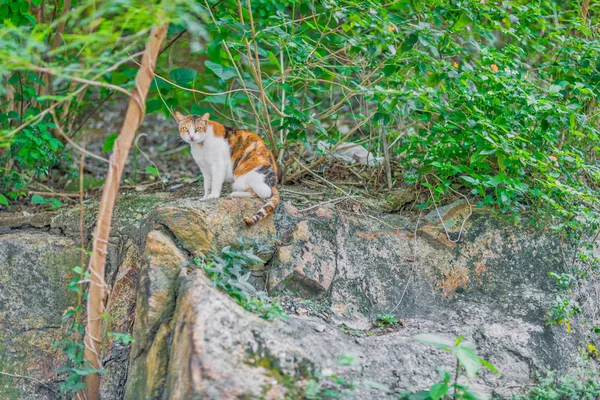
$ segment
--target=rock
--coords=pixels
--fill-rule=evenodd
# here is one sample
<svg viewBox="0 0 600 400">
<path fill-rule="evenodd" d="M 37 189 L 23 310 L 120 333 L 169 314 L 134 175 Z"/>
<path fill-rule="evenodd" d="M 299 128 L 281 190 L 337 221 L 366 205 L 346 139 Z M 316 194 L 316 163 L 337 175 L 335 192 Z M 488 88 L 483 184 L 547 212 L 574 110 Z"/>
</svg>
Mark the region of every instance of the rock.
<svg viewBox="0 0 600 400">
<path fill-rule="evenodd" d="M 127 376 L 127 367 L 131 344 L 124 344 L 114 340 L 108 333 L 130 333 L 134 320 L 139 281 L 140 279 L 141 255 L 139 250 L 133 241 L 129 240 L 126 245 L 125 256 L 119 268 L 114 285 L 112 287 L 106 309 L 107 314 L 112 317 L 104 327 L 104 339 L 102 345 L 102 358 L 105 371 L 100 377 L 101 396 L 103 400 L 117 400 L 123 397 L 124 389 Z"/>
<path fill-rule="evenodd" d="M 134 331 L 135 344 L 133 350 L 134 356 L 146 347 L 147 337 L 154 334 L 159 325 L 168 320 L 175 305 L 173 301 L 176 288 L 177 277 L 188 264 L 188 260 L 183 253 L 167 235 L 155 229 L 148 234 L 143 258 L 144 262 L 142 269 L 140 287 L 137 303 Z"/>
<path fill-rule="evenodd" d="M 67 284 L 74 275 L 71 269 L 80 264 L 80 252 L 76 250 L 77 244 L 70 239 L 46 233 L 17 232 L 0 236 L 0 371 L 34 378 L 57 390 L 58 368 L 62 367 L 64 362 L 56 350 L 50 349 L 54 343 L 66 339 L 66 334 L 62 326 L 62 316 L 64 311 L 75 303 L 76 294 L 67 288 Z M 45 387 L 31 381 L 0 375 L 0 399 L 54 399 L 55 395 Z"/>
<path fill-rule="evenodd" d="M 550 368 L 567 372 L 576 365 L 578 351 L 593 340 L 579 322 L 573 321 L 571 335 L 564 326 L 546 327 L 545 313 L 555 296 L 555 287 L 547 272 L 560 271 L 566 263 L 559 240 L 549 233 L 514 226 L 491 216 L 487 210 L 472 210 L 463 202 L 453 203 L 420 218 L 418 229 L 397 215 L 373 215 L 365 217 L 323 206 L 304 213 L 284 202 L 276 214 L 250 229 L 243 226 L 242 217 L 256 211 L 263 201 L 243 199 L 210 201 L 187 199 L 172 201 L 158 193 L 140 199 L 126 198 L 118 212 L 109 248 L 111 295 L 106 309 L 116 317 L 107 331 L 128 332 L 135 311 L 132 348 L 107 339 L 103 345 L 106 374 L 102 379 L 102 398 L 147 398 L 166 399 L 303 398 L 305 388 L 332 384 L 325 376 L 335 376 L 358 385 L 353 394 L 357 399 L 394 398 L 375 387 L 381 383 L 395 392 L 422 390 L 438 380 L 437 368 L 454 369 L 453 356 L 412 339 L 422 332 L 454 337 L 461 335 L 478 346 L 477 354 L 493 362 L 501 372 L 500 376 L 484 371 L 469 384 L 486 396 L 510 397 L 536 373 Z M 64 210 L 36 231 L 0 234 L 0 370 L 35 377 L 47 382 L 55 377 L 60 358 L 47 348 L 61 335 L 60 316 L 73 300 L 65 285 L 71 268 L 79 263 L 76 241 L 41 229 L 77 234 L 76 212 Z M 233 299 L 215 289 L 202 270 L 186 271 L 191 257 L 202 256 L 232 244 L 241 236 L 280 245 L 276 253 L 265 255 L 266 271 L 252 271 L 261 289 L 266 282 L 296 314 L 282 321 L 268 322 L 244 310 Z M 0 376 L 0 393 L 9 398 L 47 398 L 49 393 L 42 387 Z M 372 330 L 374 319 L 385 310 L 403 322 L 392 328 Z M 86 230 L 93 225 L 93 215 L 86 215 Z M 581 291 L 593 297 L 594 290 Z"/>
<path fill-rule="evenodd" d="M 134 361 L 130 369 L 125 391 L 124 399 L 160 399 L 164 388 L 168 362 L 168 345 L 167 341 L 171 332 L 169 324 L 162 324 L 158 330 L 152 342 L 147 351 L 138 356 Z"/>
<path fill-rule="evenodd" d="M 280 248 L 277 263 L 277 268 L 270 269 L 268 285 L 271 289 L 276 289 L 283 284 L 296 290 L 308 297 L 322 294 L 329 290 L 336 272 L 336 256 L 335 252 L 336 242 L 336 234 L 333 228 L 335 221 L 330 215 L 317 210 L 317 215 L 326 219 L 330 224 L 322 223 L 322 218 L 318 219 L 304 220 L 297 223 L 290 240 L 291 244 Z"/>
<path fill-rule="evenodd" d="M 246 312 L 225 295 L 212 288 L 202 271 L 196 271 L 187 278 L 178 295 L 178 304 L 174 317 L 174 336 L 169 358 L 169 367 L 164 398 L 171 399 L 194 398 L 213 399 L 263 398 L 264 393 L 270 393 L 271 398 L 282 398 L 289 390 L 280 374 L 285 373 L 301 379 L 304 372 L 295 369 L 298 360 L 310 364 L 303 353 L 290 348 L 271 349 L 270 343 L 277 338 L 268 336 L 270 329 L 280 325 L 276 323 L 270 323 Z"/>
<path fill-rule="evenodd" d="M 207 256 L 211 250 L 216 251 L 221 250 L 226 244 L 234 244 L 237 237 L 244 236 L 253 239 L 268 242 L 275 233 L 272 216 L 267 218 L 251 228 L 246 227 L 242 220 L 244 216 L 252 215 L 264 205 L 264 201 L 259 199 L 255 200 L 222 198 L 214 201 L 204 201 L 200 199 L 186 199 L 169 203 L 157 208 L 157 221 L 170 231 L 182 247 L 194 256 Z"/>
</svg>

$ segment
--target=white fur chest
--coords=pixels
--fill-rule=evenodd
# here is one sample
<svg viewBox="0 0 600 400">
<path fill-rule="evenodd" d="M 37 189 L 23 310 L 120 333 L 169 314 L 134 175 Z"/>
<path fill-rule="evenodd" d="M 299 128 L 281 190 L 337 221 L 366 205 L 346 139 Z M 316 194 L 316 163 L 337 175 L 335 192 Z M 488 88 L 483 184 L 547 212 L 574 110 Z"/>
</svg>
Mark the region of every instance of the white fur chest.
<svg viewBox="0 0 600 400">
<path fill-rule="evenodd" d="M 231 160 L 229 145 L 225 139 L 219 137 L 215 137 L 212 133 L 207 133 L 207 138 L 200 144 L 194 143 L 190 143 L 192 156 L 200 168 L 203 174 L 209 173 L 211 171 L 225 171 L 225 180 L 229 182 L 233 182 L 233 168 Z"/>
</svg>

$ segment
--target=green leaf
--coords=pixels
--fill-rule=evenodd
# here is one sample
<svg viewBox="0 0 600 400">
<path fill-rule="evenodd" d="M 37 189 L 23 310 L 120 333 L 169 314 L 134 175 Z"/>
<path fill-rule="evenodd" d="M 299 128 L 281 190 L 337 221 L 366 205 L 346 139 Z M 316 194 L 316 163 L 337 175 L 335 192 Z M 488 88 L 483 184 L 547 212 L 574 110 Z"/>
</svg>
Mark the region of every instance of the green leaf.
<svg viewBox="0 0 600 400">
<path fill-rule="evenodd" d="M 163 102 L 159 99 L 154 99 L 152 100 L 148 100 L 146 103 L 146 114 L 150 114 L 155 112 L 161 110 Z"/>
<path fill-rule="evenodd" d="M 557 93 L 561 91 L 562 89 L 562 87 L 558 85 L 551 85 L 548 89 L 549 92 L 552 93 Z"/>
<path fill-rule="evenodd" d="M 234 68 L 226 66 L 224 67 L 219 64 L 207 60 L 204 65 L 213 72 L 220 78 L 226 81 L 227 80 L 237 76 L 237 72 Z"/>
<path fill-rule="evenodd" d="M 456 31 L 460 30 L 470 23 L 472 22 L 472 20 L 465 11 L 460 15 L 459 19 L 456 22 L 453 27 L 453 30 Z"/>
<path fill-rule="evenodd" d="M 506 181 L 506 175 L 505 175 L 502 173 L 493 177 L 487 181 L 487 185 L 491 186 L 492 187 L 497 187 L 499 184 L 507 182 Z"/>
<path fill-rule="evenodd" d="M 490 362 L 480 358 L 480 363 L 484 366 L 491 370 L 491 371 L 495 373 L 499 373 L 499 372 L 495 366 L 491 363 Z"/>
<path fill-rule="evenodd" d="M 31 3 L 35 6 L 37 7 L 38 6 L 42 3 L 42 0 L 31 0 Z"/>
<path fill-rule="evenodd" d="M 112 134 L 105 138 L 105 140 L 102 148 L 102 152 L 110 152 L 113 150 L 114 144 L 118 136 L 118 134 Z"/>
<path fill-rule="evenodd" d="M 454 346 L 454 342 L 451 340 L 434 334 L 430 334 L 426 333 L 427 334 L 418 334 L 412 338 L 422 343 L 430 345 L 446 351 L 450 351 Z"/>
<path fill-rule="evenodd" d="M 474 185 L 478 185 L 482 183 L 478 180 L 472 177 L 468 176 L 461 176 L 459 177 L 466 181 Z"/>
<path fill-rule="evenodd" d="M 408 398 L 408 400 L 426 400 L 430 398 L 429 393 L 429 391 L 421 391 L 410 395 Z"/>
<path fill-rule="evenodd" d="M 401 47 L 401 52 L 406 52 L 412 49 L 417 42 L 418 40 L 418 35 L 414 33 L 413 33 L 404 41 Z"/>
<path fill-rule="evenodd" d="M 506 158 L 507 157 L 503 154 L 497 154 L 498 164 L 499 167 L 501 171 L 504 171 L 506 168 L 505 162 Z"/>
<path fill-rule="evenodd" d="M 177 68 L 170 71 L 170 78 L 174 81 L 179 85 L 184 86 L 188 85 L 195 79 L 196 75 L 196 71 L 191 69 L 183 68 Z"/>
<path fill-rule="evenodd" d="M 0 194 L 0 204 L 5 206 L 9 206 L 9 204 L 7 198 L 2 194 Z"/>
<path fill-rule="evenodd" d="M 214 96 L 208 96 L 204 98 L 204 100 L 206 103 L 217 104 L 222 104 L 222 105 L 226 104 L 227 96 L 225 95 L 216 95 Z"/>
<path fill-rule="evenodd" d="M 157 168 L 154 166 L 149 166 L 145 168 L 144 171 L 156 177 L 160 176 L 159 175 L 159 172 Z"/>
<path fill-rule="evenodd" d="M 448 385 L 444 383 L 438 383 L 433 385 L 432 385 L 429 391 L 429 395 L 432 400 L 438 400 L 442 398 L 447 392 L 448 390 Z"/>
<path fill-rule="evenodd" d="M 36 194 L 32 196 L 31 201 L 32 204 L 46 204 L 48 201 L 46 199 L 39 195 Z"/>
<path fill-rule="evenodd" d="M 462 346 L 456 347 L 454 352 L 460 364 L 465 368 L 467 376 L 470 378 L 474 378 L 481 366 L 480 358 L 474 353 L 472 349 Z"/>
</svg>

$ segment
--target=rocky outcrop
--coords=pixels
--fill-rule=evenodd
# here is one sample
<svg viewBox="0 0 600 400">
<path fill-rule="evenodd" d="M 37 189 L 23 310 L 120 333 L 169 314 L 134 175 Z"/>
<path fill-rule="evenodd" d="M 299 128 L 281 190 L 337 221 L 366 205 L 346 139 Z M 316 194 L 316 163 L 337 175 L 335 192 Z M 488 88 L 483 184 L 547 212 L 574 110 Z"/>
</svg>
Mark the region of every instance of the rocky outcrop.
<svg viewBox="0 0 600 400">
<path fill-rule="evenodd" d="M 104 343 L 103 399 L 168 399 L 303 398 L 305 391 L 334 386 L 338 390 L 350 390 L 358 399 L 393 398 L 392 394 L 426 388 L 437 380 L 438 367 L 453 368 L 452 356 L 414 341 L 414 335 L 427 332 L 452 337 L 463 335 L 478 347 L 478 354 L 494 363 L 502 374 L 484 371 L 469 384 L 485 396 L 507 397 L 529 382 L 535 372 L 549 369 L 568 370 L 577 361 L 578 353 L 591 339 L 584 334 L 588 329 L 575 323 L 570 335 L 565 327 L 546 327 L 544 314 L 554 298 L 554 287 L 547 272 L 561 271 L 565 262 L 560 242 L 548 233 L 511 225 L 483 210 L 472 211 L 466 203 L 454 203 L 439 210 L 442 223 L 436 212 L 423 216 L 374 215 L 323 206 L 301 214 L 292 204 L 283 204 L 275 216 L 248 230 L 241 218 L 260 207 L 260 201 L 239 199 L 207 202 L 196 199 L 169 200 L 153 194 L 153 199 L 124 202 L 111 239 L 109 281 L 112 288 L 107 307 L 115 319 L 105 331 L 132 332 L 135 342 L 127 346 L 107 338 Z M 24 289 L 14 285 L 19 270 L 29 268 L 38 280 L 54 261 L 43 256 L 46 247 L 63 250 L 70 258 L 60 265 L 76 265 L 78 257 L 71 238 L 36 231 L 32 233 L 11 233 L 0 237 L 0 315 L 11 320 L 29 320 L 60 333 L 60 313 L 70 304 L 63 284 L 71 268 L 61 269 L 55 286 L 46 286 L 40 295 L 48 306 L 39 312 L 39 321 L 29 316 L 36 307 L 28 300 L 15 300 Z M 232 244 L 241 236 L 275 244 L 273 253 L 264 255 L 265 264 L 253 273 L 253 283 L 279 296 L 290 316 L 270 323 L 242 309 L 233 299 L 215 289 L 202 270 L 195 267 L 194 259 Z M 28 368 L 43 359 L 34 354 L 20 364 L 4 355 L 7 350 L 25 352 L 26 347 L 0 345 L 0 367 L 8 358 L 15 372 L 53 383 L 56 376 Z M 10 378 L 12 392 L 44 398 L 45 388 Z M 60 229 L 69 236 L 72 215 L 66 213 L 55 216 L 45 229 Z M 387 329 L 374 328 L 375 318 L 384 311 L 395 315 L 402 323 Z M 28 247 L 21 239 L 38 244 L 28 257 L 11 258 L 10 246 Z M 8 338 L 4 318 L 0 324 L 0 339 Z M 338 377 L 334 385 L 329 376 Z"/>
<path fill-rule="evenodd" d="M 58 235 L 36 232 L 19 232 L 0 235 L 0 373 L 0 399 L 53 398 L 57 385 L 51 381 L 59 376 L 57 371 L 64 363 L 56 350 L 52 349 L 53 344 L 63 339 L 65 333 L 62 327 L 62 315 L 75 301 L 75 293 L 68 289 L 66 285 L 75 275 L 71 270 L 80 263 L 80 255 L 75 241 Z"/>
</svg>

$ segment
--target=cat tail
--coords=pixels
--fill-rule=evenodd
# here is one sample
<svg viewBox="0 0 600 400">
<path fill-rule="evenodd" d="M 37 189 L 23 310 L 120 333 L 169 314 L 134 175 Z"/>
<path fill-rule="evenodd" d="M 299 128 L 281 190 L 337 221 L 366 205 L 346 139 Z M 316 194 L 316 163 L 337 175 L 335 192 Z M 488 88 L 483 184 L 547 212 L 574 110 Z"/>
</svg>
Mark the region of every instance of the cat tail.
<svg viewBox="0 0 600 400">
<path fill-rule="evenodd" d="M 267 203 L 251 217 L 244 217 L 244 221 L 247 226 L 252 226 L 254 225 L 274 212 L 278 205 L 280 201 L 280 197 L 279 192 L 276 186 L 272 186 L 272 193 L 270 198 L 269 196 Z"/>
</svg>

